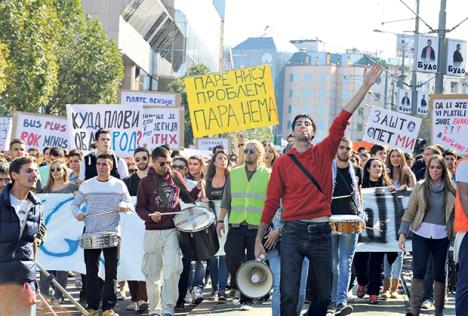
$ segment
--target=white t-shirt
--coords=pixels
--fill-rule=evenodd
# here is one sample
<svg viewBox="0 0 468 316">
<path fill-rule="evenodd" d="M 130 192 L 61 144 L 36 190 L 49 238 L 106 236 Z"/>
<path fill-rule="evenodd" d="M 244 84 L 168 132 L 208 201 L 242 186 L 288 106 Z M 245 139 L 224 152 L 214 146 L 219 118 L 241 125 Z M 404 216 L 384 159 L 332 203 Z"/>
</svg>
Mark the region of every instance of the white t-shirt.
<svg viewBox="0 0 468 316">
<path fill-rule="evenodd" d="M 10 195 L 10 201 L 11 205 L 15 210 L 19 219 L 20 223 L 20 236 L 22 235 L 24 228 L 25 227 L 28 213 L 31 207 L 31 202 L 28 200 L 20 200 L 15 197 L 11 194 Z"/>
</svg>

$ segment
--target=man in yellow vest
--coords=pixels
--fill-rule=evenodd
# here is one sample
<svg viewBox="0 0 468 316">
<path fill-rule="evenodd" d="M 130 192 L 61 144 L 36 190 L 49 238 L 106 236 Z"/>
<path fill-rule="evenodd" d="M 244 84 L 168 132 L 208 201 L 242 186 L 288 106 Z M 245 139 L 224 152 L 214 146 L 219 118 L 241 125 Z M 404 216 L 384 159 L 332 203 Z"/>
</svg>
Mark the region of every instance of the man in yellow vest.
<svg viewBox="0 0 468 316">
<path fill-rule="evenodd" d="M 252 307 L 252 301 L 239 292 L 236 282 L 236 274 L 244 259 L 247 250 L 247 260 L 255 260 L 254 250 L 255 242 L 258 226 L 260 222 L 270 176 L 270 171 L 263 165 L 262 161 L 264 154 L 264 148 L 260 142 L 255 140 L 246 142 L 244 152 L 244 164 L 233 169 L 226 180 L 220 214 L 217 225 L 218 235 L 224 234 L 225 216 L 229 210 L 229 229 L 224 249 L 226 254 L 225 259 L 227 267 L 231 275 L 231 286 L 236 291 L 232 302 L 236 305 L 242 304 L 241 310 L 250 310 Z"/>
<path fill-rule="evenodd" d="M 468 316 L 468 238 L 467 234 L 468 230 L 468 158 L 464 158 L 458 165 L 456 170 L 457 192 L 455 208 L 455 221 L 454 226 L 456 233 L 456 237 L 454 246 L 455 252 L 455 259 L 458 263 L 456 294 L 456 315 L 461 316 Z"/>
</svg>

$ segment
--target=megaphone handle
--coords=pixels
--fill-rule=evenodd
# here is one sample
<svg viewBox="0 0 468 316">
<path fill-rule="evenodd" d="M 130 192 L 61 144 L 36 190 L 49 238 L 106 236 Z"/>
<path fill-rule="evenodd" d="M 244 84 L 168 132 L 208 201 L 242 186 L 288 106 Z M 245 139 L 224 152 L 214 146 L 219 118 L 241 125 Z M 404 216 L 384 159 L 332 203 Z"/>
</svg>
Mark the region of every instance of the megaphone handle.
<svg viewBox="0 0 468 316">
<path fill-rule="evenodd" d="M 263 261 L 262 262 L 266 261 L 267 257 L 267 255 L 266 257 L 263 253 L 262 255 L 260 255 L 259 261 Z"/>
</svg>

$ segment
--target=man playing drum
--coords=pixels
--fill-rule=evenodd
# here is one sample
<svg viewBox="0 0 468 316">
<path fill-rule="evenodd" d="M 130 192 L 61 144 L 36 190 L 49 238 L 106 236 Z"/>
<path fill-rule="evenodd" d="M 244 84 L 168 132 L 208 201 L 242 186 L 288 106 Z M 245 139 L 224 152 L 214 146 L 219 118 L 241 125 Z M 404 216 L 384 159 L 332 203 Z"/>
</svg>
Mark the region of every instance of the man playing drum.
<svg viewBox="0 0 468 316">
<path fill-rule="evenodd" d="M 362 229 L 366 216 L 362 209 L 361 188 L 362 176 L 362 172 L 360 168 L 351 164 L 350 159 L 353 145 L 350 137 L 343 137 L 339 145 L 336 158 L 333 162 L 332 168 L 333 182 L 333 195 L 331 207 L 332 216 L 329 220 L 332 222 L 332 267 L 333 277 L 331 297 L 332 301 L 328 308 L 327 315 L 349 315 L 353 310 L 351 305 L 347 305 L 347 296 L 351 273 L 352 263 L 358 240 L 359 233 Z M 342 229 L 344 225 L 348 225 L 347 229 Z M 336 226 L 334 230 L 333 222 Z"/>
<path fill-rule="evenodd" d="M 204 183 L 203 179 L 199 180 L 196 186 L 189 193 L 184 180 L 178 172 L 170 168 L 171 163 L 169 151 L 163 147 L 157 147 L 151 152 L 152 166 L 148 172 L 148 176 L 140 180 L 138 188 L 136 210 L 139 217 L 145 221 L 145 233 L 143 245 L 144 253 L 142 264 L 142 271 L 145 277 L 149 302 L 150 316 L 161 315 L 161 311 L 164 316 L 173 316 L 178 294 L 178 283 L 182 268 L 181 252 L 173 219 L 175 213 L 180 212 L 180 198 L 187 203 L 195 201 Z M 172 213 L 167 215 L 164 213 Z"/>
<path fill-rule="evenodd" d="M 83 182 L 76 193 L 74 202 L 72 204 L 72 212 L 79 221 L 84 221 L 85 230 L 80 242 L 84 250 L 86 269 L 86 290 L 89 315 L 96 315 L 99 304 L 102 298 L 103 316 L 119 315 L 113 310 L 117 302 L 116 289 L 117 267 L 119 248 L 119 230 L 120 212 L 125 212 L 134 208 L 132 201 L 125 183 L 121 180 L 110 175 L 113 167 L 113 157 L 109 154 L 101 154 L 97 157 L 96 164 L 97 176 Z M 98 290 L 98 280 L 99 258 L 102 252 L 104 253 L 105 281 L 101 291 Z M 82 203 L 86 203 L 86 215 L 81 209 Z"/>
<path fill-rule="evenodd" d="M 240 296 L 236 281 L 236 274 L 243 261 L 247 250 L 247 260 L 251 260 L 255 259 L 254 248 L 257 229 L 260 222 L 263 207 L 266 196 L 266 192 L 270 177 L 270 170 L 263 165 L 264 147 L 260 142 L 254 140 L 246 143 L 244 151 L 245 156 L 244 164 L 233 169 L 226 180 L 220 214 L 217 226 L 218 235 L 224 232 L 224 220 L 228 210 L 230 210 L 229 221 L 229 230 L 225 244 L 226 262 L 227 267 L 231 276 L 231 287 L 236 291 L 233 300 L 234 305 L 242 304 L 241 310 L 247 310 L 251 309 L 252 300 L 244 296 Z"/>
</svg>

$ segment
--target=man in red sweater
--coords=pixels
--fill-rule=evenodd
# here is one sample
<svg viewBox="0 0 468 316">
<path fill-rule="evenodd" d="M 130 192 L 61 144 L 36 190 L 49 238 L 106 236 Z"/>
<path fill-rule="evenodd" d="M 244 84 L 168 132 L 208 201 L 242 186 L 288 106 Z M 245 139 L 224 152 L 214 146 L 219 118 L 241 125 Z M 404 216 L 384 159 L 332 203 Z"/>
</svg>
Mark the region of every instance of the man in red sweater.
<svg viewBox="0 0 468 316">
<path fill-rule="evenodd" d="M 257 258 L 266 254 L 261 242 L 266 230 L 282 201 L 284 209 L 281 216 L 285 222 L 283 235 L 280 247 L 281 259 L 281 316 L 295 316 L 298 298 L 302 263 L 305 255 L 309 260 L 311 265 L 312 289 L 312 299 L 308 312 L 308 316 L 322 316 L 327 314 L 327 308 L 329 304 L 332 285 L 332 270 L 331 233 L 329 224 L 330 208 L 332 193 L 332 162 L 336 154 L 340 142 L 343 136 L 350 117 L 362 101 L 368 91 L 378 78 L 382 70 L 379 64 L 375 63 L 370 69 L 365 71 L 362 85 L 356 94 L 334 120 L 330 128 L 330 135 L 314 146 L 311 142 L 316 132 L 314 120 L 306 114 L 296 115 L 292 125 L 293 134 L 296 140 L 295 147 L 286 154 L 278 158 L 275 162 L 269 184 L 265 203 L 255 245 L 255 254 Z M 290 156 L 294 156 L 316 180 L 319 188 L 308 178 Z"/>
</svg>

